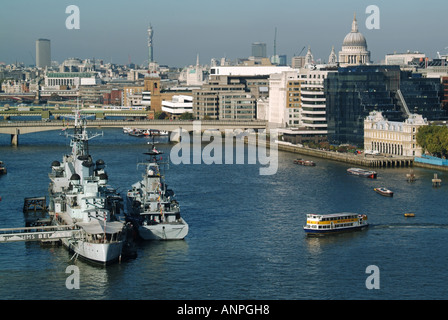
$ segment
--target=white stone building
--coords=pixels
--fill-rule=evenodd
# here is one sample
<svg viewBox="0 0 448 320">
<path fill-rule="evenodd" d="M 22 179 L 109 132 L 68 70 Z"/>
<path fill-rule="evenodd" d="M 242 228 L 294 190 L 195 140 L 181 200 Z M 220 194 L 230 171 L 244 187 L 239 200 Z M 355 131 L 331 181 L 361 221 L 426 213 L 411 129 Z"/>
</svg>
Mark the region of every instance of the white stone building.
<svg viewBox="0 0 448 320">
<path fill-rule="evenodd" d="M 370 51 L 367 50 L 367 43 L 365 38 L 358 30 L 358 26 L 357 21 L 355 16 L 352 24 L 352 28 L 350 33 L 345 36 L 342 46 L 342 49 L 339 53 L 339 63 L 341 67 L 353 66 L 354 65 L 370 64 Z"/>
<path fill-rule="evenodd" d="M 286 71 L 279 73 L 271 74 L 269 80 L 269 100 L 268 107 L 266 111 L 266 114 L 270 127 L 285 127 L 289 122 L 289 118 L 294 119 L 297 115 L 297 121 L 300 121 L 299 117 L 300 107 L 300 90 L 296 93 L 292 91 L 288 91 L 288 84 L 292 82 L 299 82 L 299 78 L 298 69 L 293 71 Z M 297 100 L 297 106 L 292 108 L 288 107 L 289 101 L 294 102 L 295 97 Z M 297 93 L 297 97 L 293 96 Z"/>
<path fill-rule="evenodd" d="M 389 121 L 383 117 L 382 112 L 374 111 L 369 114 L 364 121 L 364 149 L 366 153 L 378 153 L 403 156 L 415 156 L 420 157 L 422 154 L 422 149 L 417 143 L 416 137 L 419 127 L 426 125 L 428 125 L 427 120 L 418 114 L 412 114 L 403 122 Z"/>
<path fill-rule="evenodd" d="M 182 95 L 174 95 L 171 100 L 172 101 L 162 101 L 162 111 L 163 111 L 171 115 L 171 117 L 176 118 L 187 112 L 189 113 L 193 113 L 193 98 L 192 96 Z"/>
<path fill-rule="evenodd" d="M 304 127 L 310 130 L 315 130 L 324 131 L 327 135 L 326 106 L 326 99 L 324 91 L 324 81 L 329 72 L 336 72 L 336 70 L 332 70 L 326 69 L 324 64 L 321 68 L 318 64 L 314 70 L 306 69 L 300 69 L 301 91 L 301 120 Z"/>
</svg>

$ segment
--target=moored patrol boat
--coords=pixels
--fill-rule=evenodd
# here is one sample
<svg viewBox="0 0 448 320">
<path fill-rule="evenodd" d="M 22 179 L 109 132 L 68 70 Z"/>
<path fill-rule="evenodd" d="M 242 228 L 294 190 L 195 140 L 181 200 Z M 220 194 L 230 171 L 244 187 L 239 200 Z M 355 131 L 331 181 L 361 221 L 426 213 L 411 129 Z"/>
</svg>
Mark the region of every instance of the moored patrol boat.
<svg viewBox="0 0 448 320">
<path fill-rule="evenodd" d="M 350 174 L 358 176 L 363 177 L 374 179 L 378 178 L 377 177 L 377 172 L 375 171 L 367 170 L 359 168 L 350 168 L 346 171 Z"/>
<path fill-rule="evenodd" d="M 304 230 L 307 235 L 321 235 L 334 233 L 351 231 L 363 229 L 368 226 L 367 217 L 368 216 L 356 213 L 341 212 L 343 213 L 325 214 L 307 214 L 307 223 L 304 227 Z"/>
<path fill-rule="evenodd" d="M 153 143 L 151 151 L 143 153 L 150 156 L 147 162 L 138 164 L 145 166 L 145 171 L 142 176 L 142 180 L 132 185 L 132 189 L 128 190 L 127 195 L 127 204 L 129 212 L 127 219 L 137 228 L 138 234 L 143 240 L 183 240 L 187 235 L 189 230 L 189 226 L 181 216 L 179 204 L 174 198 L 174 194 L 173 190 L 167 188 L 163 175 L 160 169 L 160 164 L 167 164 L 167 162 L 161 162 L 161 156 L 163 152 L 157 150 Z"/>
<path fill-rule="evenodd" d="M 99 134 L 89 137 L 80 117 L 78 109 L 75 114 L 74 132 L 71 136 L 71 154 L 63 156 L 62 163 L 58 161 L 52 161 L 52 170 L 49 176 L 51 181 L 49 187 L 49 213 L 53 216 L 52 225 L 74 225 L 78 230 L 72 238 L 61 239 L 64 246 L 68 248 L 70 252 L 74 252 L 74 257 L 80 257 L 93 262 L 103 264 L 108 264 L 120 259 L 122 254 L 126 229 L 123 221 L 119 221 L 119 217 L 122 207 L 122 199 L 116 191 L 108 185 L 108 177 L 105 171 L 105 164 L 103 160 L 98 160 L 94 163 L 88 149 L 88 141 Z"/>
</svg>

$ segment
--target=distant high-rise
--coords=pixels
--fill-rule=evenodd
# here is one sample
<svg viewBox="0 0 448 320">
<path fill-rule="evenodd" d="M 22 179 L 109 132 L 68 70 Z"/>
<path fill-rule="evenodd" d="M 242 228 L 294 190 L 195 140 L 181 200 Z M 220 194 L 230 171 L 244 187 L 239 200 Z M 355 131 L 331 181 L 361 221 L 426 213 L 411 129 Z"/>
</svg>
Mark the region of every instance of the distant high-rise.
<svg viewBox="0 0 448 320">
<path fill-rule="evenodd" d="M 267 57 L 266 50 L 266 43 L 256 42 L 254 43 L 252 43 L 252 56 L 256 58 L 265 58 Z"/>
<path fill-rule="evenodd" d="M 149 52 L 148 63 L 150 63 L 154 62 L 153 49 L 152 40 L 153 42 L 153 30 L 151 24 L 150 25 L 148 29 L 148 44 Z"/>
<path fill-rule="evenodd" d="M 41 68 L 50 67 L 51 65 L 51 45 L 50 40 L 46 39 L 39 39 L 37 40 L 36 41 L 36 67 Z"/>
</svg>

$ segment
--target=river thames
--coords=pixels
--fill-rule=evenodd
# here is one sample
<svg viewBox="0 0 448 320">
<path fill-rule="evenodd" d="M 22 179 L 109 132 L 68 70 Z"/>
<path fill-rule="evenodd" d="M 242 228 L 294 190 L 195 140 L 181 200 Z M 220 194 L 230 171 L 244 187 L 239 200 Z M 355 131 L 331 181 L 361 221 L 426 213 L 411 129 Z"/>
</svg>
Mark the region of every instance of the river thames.
<svg viewBox="0 0 448 320">
<path fill-rule="evenodd" d="M 190 226 L 190 232 L 184 241 L 137 243 L 137 258 L 105 267 L 96 267 L 79 260 L 75 262 L 63 247 L 41 247 L 38 242 L 0 243 L 0 299 L 58 299 L 195 300 L 245 300 L 363 299 L 448 299 L 447 275 L 448 251 L 444 240 L 448 238 L 448 222 L 446 173 L 414 167 L 417 180 L 411 184 L 406 181 L 407 168 L 377 168 L 378 179 L 374 180 L 347 175 L 348 164 L 308 157 L 317 163 L 317 167 L 305 167 L 292 163 L 300 155 L 278 151 L 278 171 L 272 175 L 259 175 L 260 164 L 170 164 L 166 172 L 166 183 L 174 190 L 184 218 Z M 69 139 L 55 131 L 20 135 L 18 147 L 10 147 L 10 135 L 0 135 L 0 160 L 5 162 L 9 173 L 0 177 L 0 228 L 24 227 L 23 198 L 47 195 L 51 162 L 70 152 Z M 144 159 L 148 139 L 128 136 L 118 129 L 101 129 L 105 134 L 91 141 L 90 152 L 94 160 L 102 159 L 106 162 L 110 185 L 118 189 L 123 196 L 129 187 L 141 178 L 141 171 L 137 169 L 137 162 Z M 307 213 L 334 213 L 346 211 L 368 214 L 370 226 L 367 230 L 325 237 L 308 238 L 303 231 Z M 67 267 L 73 264 L 79 268 L 80 288 L 70 290 L 66 287 Z M 371 273 L 365 272 L 369 266 L 377 266 L 379 289 L 368 289 L 365 283 Z M 380 185 L 395 191 L 394 197 L 387 199 L 372 190 Z M 173 145 L 161 138 L 159 146 L 168 156 Z M 433 188 L 431 182 L 434 172 L 443 180 L 441 188 Z M 415 212 L 414 218 L 403 217 L 405 212 Z"/>
</svg>

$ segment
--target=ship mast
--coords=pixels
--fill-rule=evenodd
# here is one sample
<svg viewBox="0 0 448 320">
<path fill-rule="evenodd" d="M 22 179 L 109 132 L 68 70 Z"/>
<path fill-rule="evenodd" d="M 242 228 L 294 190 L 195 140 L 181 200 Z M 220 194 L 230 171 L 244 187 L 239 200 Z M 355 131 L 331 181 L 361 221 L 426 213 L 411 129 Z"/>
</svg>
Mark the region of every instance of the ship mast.
<svg viewBox="0 0 448 320">
<path fill-rule="evenodd" d="M 74 112 L 75 113 L 74 118 L 74 133 L 71 135 L 66 133 L 67 136 L 71 136 L 72 138 L 70 146 L 72 147 L 72 154 L 75 156 L 84 156 L 89 155 L 88 141 L 104 134 L 95 134 L 89 137 L 87 130 L 87 119 L 81 117 L 80 109 L 79 108 L 79 104 L 77 104 L 77 107 Z"/>
</svg>

